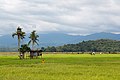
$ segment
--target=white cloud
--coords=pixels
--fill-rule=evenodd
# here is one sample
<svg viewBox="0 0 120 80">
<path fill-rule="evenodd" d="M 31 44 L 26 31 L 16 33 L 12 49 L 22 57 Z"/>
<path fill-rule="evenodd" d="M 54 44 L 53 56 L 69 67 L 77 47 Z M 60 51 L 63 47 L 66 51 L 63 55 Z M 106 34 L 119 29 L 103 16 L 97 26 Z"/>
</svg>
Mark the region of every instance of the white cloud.
<svg viewBox="0 0 120 80">
<path fill-rule="evenodd" d="M 33 30 L 37 30 L 38 32 L 42 32 L 57 31 L 66 33 L 71 34 L 82 34 L 82 35 L 94 33 L 99 32 L 114 32 L 118 33 L 120 32 L 119 27 L 120 29 L 120 22 L 119 24 L 120 18 L 120 1 L 118 0 L 75 0 L 0 0 L 0 28 L 2 28 L 2 30 L 0 30 L 0 34 L 9 34 L 14 31 L 17 27 L 17 25 L 21 25 L 26 32 L 29 32 Z M 4 25 L 4 29 L 3 27 Z"/>
</svg>

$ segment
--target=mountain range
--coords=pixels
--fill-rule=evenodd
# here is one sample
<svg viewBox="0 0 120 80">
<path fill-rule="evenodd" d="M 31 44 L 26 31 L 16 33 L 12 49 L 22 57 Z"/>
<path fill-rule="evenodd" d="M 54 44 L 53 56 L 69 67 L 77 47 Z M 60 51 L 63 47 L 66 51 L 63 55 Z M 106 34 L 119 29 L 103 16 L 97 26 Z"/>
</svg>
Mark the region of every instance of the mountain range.
<svg viewBox="0 0 120 80">
<path fill-rule="evenodd" d="M 53 33 L 39 34 L 39 47 L 55 46 L 61 46 L 65 44 L 73 44 L 78 43 L 82 41 L 92 40 L 103 39 L 109 39 L 116 40 L 120 40 L 120 34 L 116 34 L 110 33 L 100 32 L 102 33 L 97 33 L 89 35 L 84 36 L 76 35 L 70 35 L 62 33 Z M 3 35 L 5 36 L 0 36 L 0 47 L 17 47 L 17 37 L 13 38 L 12 37 L 11 35 Z M 27 33 L 25 40 L 20 43 L 27 43 L 29 40 L 28 36 L 30 35 L 28 34 Z"/>
</svg>

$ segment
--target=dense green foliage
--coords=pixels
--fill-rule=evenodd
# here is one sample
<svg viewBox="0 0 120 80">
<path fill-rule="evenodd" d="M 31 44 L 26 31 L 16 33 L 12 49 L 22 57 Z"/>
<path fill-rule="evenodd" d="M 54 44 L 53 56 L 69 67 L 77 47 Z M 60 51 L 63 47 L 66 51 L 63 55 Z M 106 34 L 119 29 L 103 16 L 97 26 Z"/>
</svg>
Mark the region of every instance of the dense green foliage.
<svg viewBox="0 0 120 80">
<path fill-rule="evenodd" d="M 45 63 L 43 64 L 41 63 L 42 59 L 41 58 L 35 59 L 28 59 L 20 60 L 17 55 L 16 53 L 0 53 L 0 80 L 120 80 L 120 55 L 118 54 L 101 54 L 103 55 L 98 54 L 94 56 L 92 56 L 88 54 L 43 54 L 43 59 L 44 57 Z"/>
<path fill-rule="evenodd" d="M 18 50 L 23 53 L 31 51 L 30 50 L 30 46 L 29 48 L 27 44 L 24 44 L 20 46 L 22 47 Z"/>
<path fill-rule="evenodd" d="M 69 44 L 62 46 L 56 47 L 52 46 L 54 47 L 47 47 L 45 51 L 52 52 L 94 52 L 92 51 L 97 52 L 119 52 L 120 50 L 120 41 L 105 39 L 101 39 L 99 40 L 94 40 L 84 41 L 77 44 Z"/>
</svg>

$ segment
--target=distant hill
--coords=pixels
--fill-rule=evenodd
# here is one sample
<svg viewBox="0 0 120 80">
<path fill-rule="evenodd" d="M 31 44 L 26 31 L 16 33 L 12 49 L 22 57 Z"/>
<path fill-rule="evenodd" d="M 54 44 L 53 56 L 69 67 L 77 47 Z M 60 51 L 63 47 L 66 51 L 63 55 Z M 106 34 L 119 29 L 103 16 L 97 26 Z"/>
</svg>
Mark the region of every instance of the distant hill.
<svg viewBox="0 0 120 80">
<path fill-rule="evenodd" d="M 120 40 L 120 34 L 116 34 L 110 33 L 100 32 L 102 33 L 97 33 L 85 36 L 81 36 L 79 37 L 75 40 L 73 41 L 76 42 L 85 41 L 92 40 L 105 39 L 118 40 Z"/>
<path fill-rule="evenodd" d="M 115 52 L 113 53 L 118 52 L 120 52 L 120 41 L 107 39 L 98 39 L 100 40 L 95 40 L 83 41 L 79 43 L 75 44 L 67 44 L 62 46 L 54 47 L 48 47 L 44 50 L 46 51 L 51 52 L 110 52 L 108 53 L 113 52 L 111 53 Z"/>
<path fill-rule="evenodd" d="M 66 44 L 78 43 L 78 42 L 91 40 L 104 39 L 105 39 L 120 40 L 120 34 L 116 34 L 101 32 L 103 33 L 97 33 L 85 36 L 78 36 L 80 35 L 75 36 L 61 33 L 53 33 L 39 34 L 39 45 L 40 43 L 39 47 L 40 47 L 44 46 L 42 47 L 53 46 L 60 46 Z M 0 47 L 17 47 L 17 38 L 15 38 L 13 39 L 11 35 L 3 35 L 5 36 L 0 36 Z M 25 39 L 22 43 L 27 43 L 29 41 L 28 37 L 29 35 L 28 33 Z"/>
</svg>

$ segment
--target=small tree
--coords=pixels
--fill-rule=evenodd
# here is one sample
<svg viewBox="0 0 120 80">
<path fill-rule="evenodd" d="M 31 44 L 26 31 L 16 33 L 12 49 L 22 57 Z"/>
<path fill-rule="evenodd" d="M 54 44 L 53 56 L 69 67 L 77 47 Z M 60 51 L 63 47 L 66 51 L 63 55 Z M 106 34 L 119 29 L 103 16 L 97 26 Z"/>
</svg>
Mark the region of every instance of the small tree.
<svg viewBox="0 0 120 80">
<path fill-rule="evenodd" d="M 19 50 L 21 55 L 22 53 L 22 56 L 20 56 L 20 59 L 24 59 L 24 56 L 25 52 L 30 52 L 30 46 L 29 48 L 27 44 L 23 44 L 23 46 L 22 44 L 20 49 Z"/>
</svg>

